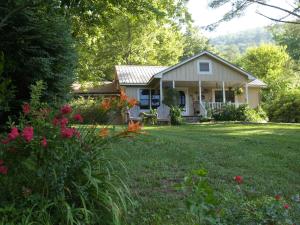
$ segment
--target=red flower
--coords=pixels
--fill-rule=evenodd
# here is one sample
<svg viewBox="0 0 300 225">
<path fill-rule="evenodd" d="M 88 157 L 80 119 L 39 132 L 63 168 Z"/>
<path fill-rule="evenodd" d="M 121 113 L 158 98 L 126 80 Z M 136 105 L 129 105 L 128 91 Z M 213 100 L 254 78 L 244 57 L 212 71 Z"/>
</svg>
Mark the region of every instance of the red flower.
<svg viewBox="0 0 300 225">
<path fill-rule="evenodd" d="M 58 125 L 60 121 L 58 121 L 60 120 L 56 117 L 55 116 L 52 122 L 53 125 L 56 126 Z"/>
<path fill-rule="evenodd" d="M 291 208 L 290 207 L 288 204 L 284 204 L 284 208 L 287 209 Z"/>
<path fill-rule="evenodd" d="M 8 139 L 11 140 L 12 140 L 16 139 L 19 135 L 18 129 L 15 127 L 14 126 L 11 130 L 11 131 L 8 135 Z"/>
<path fill-rule="evenodd" d="M 80 114 L 76 114 L 73 116 L 74 120 L 75 120 L 81 123 L 83 122 L 83 118 Z"/>
<path fill-rule="evenodd" d="M 8 171 L 8 168 L 6 166 L 2 165 L 0 167 L 0 174 L 6 175 Z"/>
<path fill-rule="evenodd" d="M 68 119 L 66 118 L 62 118 L 60 121 L 60 123 L 61 127 L 65 127 L 68 123 Z"/>
<path fill-rule="evenodd" d="M 27 142 L 30 142 L 33 138 L 34 132 L 33 127 L 29 126 L 27 127 L 26 127 L 23 129 L 22 136 Z"/>
<path fill-rule="evenodd" d="M 243 177 L 241 176 L 235 176 L 234 179 L 237 183 L 238 184 L 242 184 L 243 182 Z"/>
<path fill-rule="evenodd" d="M 41 144 L 43 147 L 47 147 L 47 141 L 46 137 L 43 137 L 42 142 L 41 140 Z"/>
<path fill-rule="evenodd" d="M 30 105 L 28 103 L 24 103 L 22 107 L 24 115 L 25 114 L 26 115 L 30 113 Z"/>
<path fill-rule="evenodd" d="M 63 127 L 61 129 L 61 136 L 64 138 L 72 138 L 74 134 L 74 132 L 73 128 L 69 128 Z"/>
<path fill-rule="evenodd" d="M 281 198 L 281 196 L 277 194 L 276 196 L 275 194 L 275 198 L 278 202 Z"/>
<path fill-rule="evenodd" d="M 72 109 L 70 105 L 67 104 L 63 106 L 60 111 L 61 111 L 62 114 L 68 114 L 72 112 Z"/>
</svg>

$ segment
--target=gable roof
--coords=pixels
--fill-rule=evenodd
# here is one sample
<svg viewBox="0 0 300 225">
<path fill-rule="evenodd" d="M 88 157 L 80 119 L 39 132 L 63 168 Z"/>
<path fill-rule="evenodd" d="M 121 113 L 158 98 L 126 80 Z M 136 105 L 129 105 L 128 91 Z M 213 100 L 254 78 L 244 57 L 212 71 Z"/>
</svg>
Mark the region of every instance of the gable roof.
<svg viewBox="0 0 300 225">
<path fill-rule="evenodd" d="M 115 66 L 118 78 L 120 85 L 143 85 L 147 84 L 150 79 L 156 74 L 168 68 L 167 66 L 149 66 L 129 65 L 117 65 L 119 66 Z"/>
<path fill-rule="evenodd" d="M 207 55 L 225 64 L 235 70 L 246 76 L 247 76 L 247 78 L 251 80 L 255 80 L 256 79 L 253 75 L 239 67 L 233 64 L 222 58 L 211 52 L 207 51 L 204 51 L 200 53 L 189 58 L 174 65 L 162 71 L 158 74 L 155 75 L 155 78 L 160 78 L 162 74 L 163 74 L 170 71 L 175 69 L 203 55 Z"/>
<path fill-rule="evenodd" d="M 167 66 L 150 66 L 128 65 L 121 65 L 115 66 L 120 85 L 147 85 L 155 78 L 161 78 L 163 74 L 175 69 L 203 55 L 208 55 L 216 60 L 221 62 L 233 69 L 239 72 L 243 75 L 247 77 L 251 82 L 249 82 L 249 86 L 256 87 L 266 87 L 267 85 L 262 81 L 256 78 L 250 73 L 220 57 L 208 51 L 204 51 L 196 55 L 174 65 L 169 67 Z"/>
</svg>

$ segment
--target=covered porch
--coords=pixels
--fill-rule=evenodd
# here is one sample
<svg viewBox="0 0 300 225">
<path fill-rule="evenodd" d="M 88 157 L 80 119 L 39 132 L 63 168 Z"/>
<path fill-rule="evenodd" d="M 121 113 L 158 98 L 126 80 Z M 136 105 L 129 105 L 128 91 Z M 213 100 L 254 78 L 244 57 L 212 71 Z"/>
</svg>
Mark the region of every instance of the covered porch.
<svg viewBox="0 0 300 225">
<path fill-rule="evenodd" d="M 226 104 L 232 104 L 238 107 L 241 104 L 248 104 L 249 100 L 249 96 L 248 83 L 244 83 L 233 81 L 176 81 L 174 80 L 170 81 L 162 80 L 160 79 L 158 83 L 154 88 L 159 95 L 160 103 L 159 105 L 163 105 L 164 94 L 164 90 L 168 88 L 173 88 L 179 92 L 178 106 L 182 107 L 182 116 L 207 116 L 207 111 L 210 110 L 220 109 Z"/>
</svg>

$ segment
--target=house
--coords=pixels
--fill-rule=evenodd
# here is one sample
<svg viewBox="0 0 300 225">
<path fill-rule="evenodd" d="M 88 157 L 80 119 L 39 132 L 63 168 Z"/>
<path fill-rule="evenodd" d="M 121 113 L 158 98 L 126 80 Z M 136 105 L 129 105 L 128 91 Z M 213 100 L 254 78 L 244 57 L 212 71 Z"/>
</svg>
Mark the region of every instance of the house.
<svg viewBox="0 0 300 225">
<path fill-rule="evenodd" d="M 97 84 L 90 82 L 88 82 L 83 85 L 79 83 L 74 83 L 72 86 L 72 88 L 74 96 L 91 97 L 108 97 L 117 96 L 120 94 L 120 90 L 118 85 L 116 82 L 116 81 L 111 82 L 109 81 L 104 81 L 102 82 Z"/>
<path fill-rule="evenodd" d="M 260 90 L 267 85 L 248 72 L 238 67 L 218 56 L 208 51 L 205 51 L 177 64 L 172 66 L 150 66 L 128 65 L 119 65 L 115 67 L 116 71 L 116 81 L 120 87 L 124 89 L 126 93 L 129 97 L 136 98 L 139 102 L 138 111 L 143 112 L 155 109 L 163 105 L 164 93 L 164 89 L 169 88 L 173 88 L 178 91 L 179 95 L 178 105 L 182 106 L 182 116 L 206 116 L 209 109 L 217 109 L 222 107 L 226 104 L 233 104 L 237 106 L 241 104 L 249 104 L 250 107 L 255 108 L 260 104 Z"/>
</svg>

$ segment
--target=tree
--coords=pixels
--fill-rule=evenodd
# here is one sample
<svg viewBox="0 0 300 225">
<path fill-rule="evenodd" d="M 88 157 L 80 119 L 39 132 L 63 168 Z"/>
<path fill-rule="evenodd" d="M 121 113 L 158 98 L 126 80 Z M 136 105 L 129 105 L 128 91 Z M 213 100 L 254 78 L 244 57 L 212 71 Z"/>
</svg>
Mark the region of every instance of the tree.
<svg viewBox="0 0 300 225">
<path fill-rule="evenodd" d="M 195 27 L 189 26 L 183 36 L 184 40 L 184 49 L 183 54 L 180 59 L 180 60 L 184 60 L 192 56 L 201 52 L 201 51 L 208 50 L 216 51 L 209 43 L 209 39 L 207 38 L 202 34 L 200 32 L 199 28 Z"/>
<path fill-rule="evenodd" d="M 295 26 L 291 24 L 283 24 L 285 25 L 281 25 L 273 26 L 271 29 L 274 39 L 275 40 L 277 44 L 287 47 L 287 51 L 292 58 L 297 61 L 299 61 L 300 59 L 300 50 L 299 52 L 300 46 L 300 26 Z"/>
<path fill-rule="evenodd" d="M 44 97 L 48 102 L 52 102 L 57 99 L 66 99 L 70 90 L 71 85 L 74 80 L 74 71 L 76 60 L 76 55 L 74 49 L 73 39 L 71 35 L 70 25 L 66 19 L 58 12 L 44 8 L 44 6 L 34 6 L 29 7 L 24 7 L 16 12 L 8 18 L 0 29 L 1 33 L 0 40 L 0 50 L 4 56 L 4 66 L 2 76 L 6 79 L 10 79 L 12 84 L 15 88 L 15 99 L 9 103 L 13 111 L 17 111 L 20 107 L 21 103 L 29 99 L 29 86 L 38 80 L 43 80 L 47 85 L 47 93 Z M 17 3 L 23 2 L 24 4 L 28 1 L 15 1 L 5 0 L 0 3 L 1 9 L 7 8 L 13 11 L 18 8 Z"/>
<path fill-rule="evenodd" d="M 248 7 L 252 5 L 257 5 L 262 7 L 262 12 L 258 12 L 256 13 L 271 20 L 276 22 L 285 23 L 296 24 L 300 24 L 299 20 L 294 21 L 287 18 L 292 17 L 300 20 L 300 0 L 294 0 L 294 4 L 290 4 L 290 8 L 285 7 L 281 7 L 280 4 L 275 5 L 269 0 L 213 0 L 208 4 L 212 8 L 218 8 L 222 7 L 231 6 L 231 9 L 225 13 L 221 19 L 212 24 L 207 27 L 209 29 L 213 29 L 221 23 L 221 22 L 228 21 L 236 17 L 241 16 Z M 280 18 L 275 18 L 265 14 L 269 9 L 275 9 L 286 14 L 286 15 Z"/>
<path fill-rule="evenodd" d="M 238 64 L 245 70 L 251 72 L 255 76 L 261 79 L 267 83 L 268 87 L 264 93 L 264 101 L 272 101 L 278 93 L 285 90 L 289 88 L 294 75 L 290 68 L 290 57 L 286 52 L 286 48 L 281 46 L 277 46 L 272 44 L 263 44 L 258 47 L 254 47 L 247 49 L 246 53 L 238 60 Z"/>
</svg>

